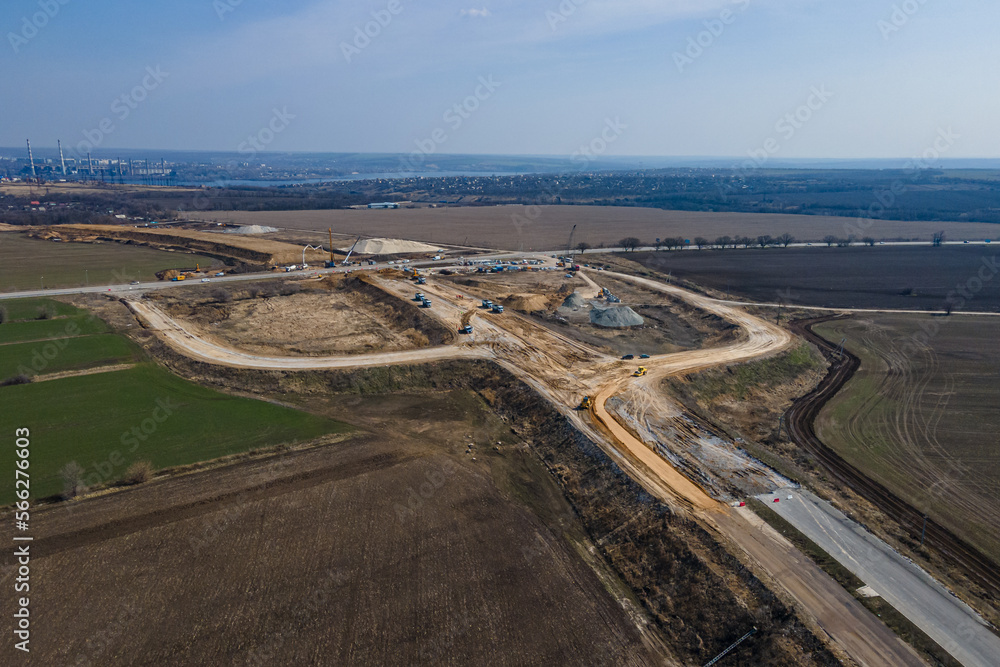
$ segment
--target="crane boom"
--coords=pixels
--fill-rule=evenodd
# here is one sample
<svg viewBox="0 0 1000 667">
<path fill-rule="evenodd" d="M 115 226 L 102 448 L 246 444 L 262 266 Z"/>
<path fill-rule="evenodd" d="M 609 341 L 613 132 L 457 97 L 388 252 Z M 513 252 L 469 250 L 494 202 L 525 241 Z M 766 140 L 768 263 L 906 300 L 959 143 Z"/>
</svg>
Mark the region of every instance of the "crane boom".
<svg viewBox="0 0 1000 667">
<path fill-rule="evenodd" d="M 347 255 L 341 265 L 347 265 L 352 254 L 355 248 L 360 241 L 362 237 L 361 238 L 360 234 L 348 252 Z"/>
</svg>

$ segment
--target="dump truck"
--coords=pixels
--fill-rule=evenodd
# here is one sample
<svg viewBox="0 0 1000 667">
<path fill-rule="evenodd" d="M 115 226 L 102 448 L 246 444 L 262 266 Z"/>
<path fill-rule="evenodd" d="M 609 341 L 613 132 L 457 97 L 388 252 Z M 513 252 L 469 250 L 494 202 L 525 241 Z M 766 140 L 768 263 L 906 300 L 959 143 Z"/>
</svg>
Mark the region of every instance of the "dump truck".
<svg viewBox="0 0 1000 667">
<path fill-rule="evenodd" d="M 482 307 L 488 309 L 492 308 L 493 304 L 491 300 L 485 299 L 483 300 L 482 301 Z"/>
<path fill-rule="evenodd" d="M 459 332 L 461 334 L 471 334 L 473 333 L 473 329 L 471 325 L 466 325 L 460 329 Z"/>
<path fill-rule="evenodd" d="M 422 307 L 427 308 L 431 308 L 432 304 L 432 302 L 431 301 L 427 299 L 423 299 L 421 305 Z"/>
<path fill-rule="evenodd" d="M 426 278 L 422 276 L 417 277 L 417 284 L 421 285 L 426 284 Z"/>
<path fill-rule="evenodd" d="M 494 304 L 491 309 L 493 313 L 502 314 L 504 311 L 504 306 L 499 304 Z"/>
<path fill-rule="evenodd" d="M 647 374 L 647 369 L 644 367 L 640 366 L 633 374 L 634 377 L 639 377 L 643 376 Z"/>
<path fill-rule="evenodd" d="M 421 301 L 425 299 L 425 297 L 424 293 L 420 292 L 416 292 L 415 295 L 414 300 L 417 301 Z"/>
<path fill-rule="evenodd" d="M 589 396 L 585 396 L 579 405 L 579 409 L 589 409 L 593 404 L 593 399 Z"/>
</svg>

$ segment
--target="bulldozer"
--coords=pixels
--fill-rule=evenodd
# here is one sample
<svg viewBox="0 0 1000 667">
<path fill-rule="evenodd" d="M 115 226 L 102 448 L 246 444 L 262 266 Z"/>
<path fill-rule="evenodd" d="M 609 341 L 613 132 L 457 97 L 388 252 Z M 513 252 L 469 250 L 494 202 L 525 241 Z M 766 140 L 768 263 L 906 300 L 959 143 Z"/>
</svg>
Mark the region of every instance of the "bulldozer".
<svg viewBox="0 0 1000 667">
<path fill-rule="evenodd" d="M 640 366 L 633 374 L 634 377 L 641 377 L 646 375 L 648 370 L 644 367 Z"/>
<path fill-rule="evenodd" d="M 579 409 L 590 409 L 593 404 L 593 399 L 589 396 L 585 396 L 579 405 Z"/>
</svg>

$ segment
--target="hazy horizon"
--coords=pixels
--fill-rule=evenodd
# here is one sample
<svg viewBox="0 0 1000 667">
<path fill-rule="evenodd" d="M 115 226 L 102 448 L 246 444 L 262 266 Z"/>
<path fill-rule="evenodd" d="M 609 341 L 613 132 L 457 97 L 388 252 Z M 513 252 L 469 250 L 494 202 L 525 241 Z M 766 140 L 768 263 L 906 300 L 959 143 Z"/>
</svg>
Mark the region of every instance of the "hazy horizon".
<svg viewBox="0 0 1000 667">
<path fill-rule="evenodd" d="M 257 3 L 240 0 L 188 0 L 139 8 L 117 0 L 91 7 L 65 0 L 15 0 L 0 9 L 7 45 L 2 48 L 8 91 L 0 144 L 52 146 L 61 138 L 65 150 L 201 150 L 245 153 L 286 152 L 413 154 L 424 160 L 440 154 L 727 160 L 759 156 L 764 165 L 785 160 L 1000 158 L 1000 138 L 992 122 L 1000 103 L 989 69 L 1000 53 L 987 32 L 1000 16 L 1000 6 L 983 0 L 825 3 L 814 0 L 672 0 L 552 0 L 536 4 L 512 0 L 422 5 L 405 0 L 382 0 L 352 4 L 322 0 Z"/>
</svg>

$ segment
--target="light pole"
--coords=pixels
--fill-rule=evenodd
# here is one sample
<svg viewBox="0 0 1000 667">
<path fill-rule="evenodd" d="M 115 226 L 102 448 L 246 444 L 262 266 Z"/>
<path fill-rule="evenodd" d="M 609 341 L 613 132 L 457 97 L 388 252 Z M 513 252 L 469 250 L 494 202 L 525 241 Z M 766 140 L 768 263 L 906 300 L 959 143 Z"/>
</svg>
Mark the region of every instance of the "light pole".
<svg viewBox="0 0 1000 667">
<path fill-rule="evenodd" d="M 89 286 L 89 275 L 88 270 L 85 269 L 85 280 L 86 286 L 90 287 Z"/>
</svg>

